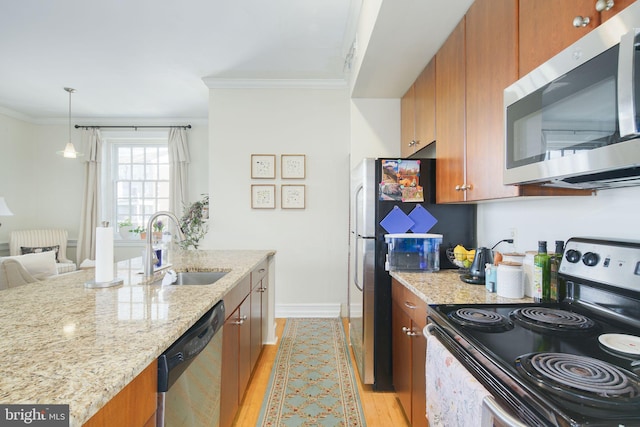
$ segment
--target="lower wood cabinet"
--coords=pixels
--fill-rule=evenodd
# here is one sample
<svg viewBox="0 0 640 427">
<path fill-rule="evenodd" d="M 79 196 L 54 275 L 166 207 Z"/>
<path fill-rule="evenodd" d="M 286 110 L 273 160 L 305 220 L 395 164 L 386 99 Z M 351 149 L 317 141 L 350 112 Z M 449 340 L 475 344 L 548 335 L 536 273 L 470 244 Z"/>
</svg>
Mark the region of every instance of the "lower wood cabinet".
<svg viewBox="0 0 640 427">
<path fill-rule="evenodd" d="M 156 422 L 157 392 L 157 379 L 158 375 L 157 366 L 157 362 L 155 359 L 147 368 L 135 378 L 82 426 L 87 427 L 131 426 L 147 427 L 155 426 Z"/>
<path fill-rule="evenodd" d="M 426 374 L 425 370 L 426 354 L 426 340 L 422 332 L 426 324 L 426 303 L 393 278 L 392 283 L 392 355 L 393 381 L 395 390 L 406 414 L 413 427 L 426 427 L 428 423 L 426 417 Z"/>
<path fill-rule="evenodd" d="M 233 423 L 236 414 L 241 403 L 252 373 L 263 346 L 262 332 L 263 318 L 267 313 L 263 306 L 263 298 L 266 299 L 266 295 L 262 288 L 266 289 L 267 273 L 267 261 L 252 271 L 250 276 L 245 279 L 224 297 L 226 313 L 226 318 L 223 329 L 223 341 L 220 427 L 230 427 Z"/>
</svg>

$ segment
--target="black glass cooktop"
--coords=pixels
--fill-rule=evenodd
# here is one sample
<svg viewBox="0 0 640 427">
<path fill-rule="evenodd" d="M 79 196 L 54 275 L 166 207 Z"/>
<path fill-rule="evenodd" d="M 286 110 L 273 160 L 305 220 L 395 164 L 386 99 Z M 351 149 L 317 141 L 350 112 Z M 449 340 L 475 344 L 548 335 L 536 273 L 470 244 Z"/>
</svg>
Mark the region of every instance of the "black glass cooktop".
<svg viewBox="0 0 640 427">
<path fill-rule="evenodd" d="M 429 315 L 434 324 L 446 326 L 445 330 L 453 338 L 452 343 L 461 342 L 456 336 L 463 338 L 479 353 L 487 359 L 475 362 L 482 364 L 489 360 L 505 370 L 527 388 L 544 396 L 575 419 L 581 420 L 582 425 L 609 425 L 605 423 L 585 421 L 590 417 L 604 419 L 625 419 L 640 423 L 640 396 L 636 395 L 640 389 L 640 367 L 630 366 L 639 356 L 618 353 L 601 345 L 598 338 L 601 334 L 639 334 L 624 324 L 618 324 L 590 313 L 580 312 L 568 304 L 542 304 L 488 305 L 479 304 L 470 306 L 450 305 L 429 306 Z M 630 394 L 619 400 L 608 399 L 605 391 L 602 398 L 596 399 L 587 393 L 581 394 L 580 387 L 559 393 L 551 393 L 557 385 L 548 385 L 522 367 L 524 361 L 528 369 L 530 358 L 537 359 L 544 355 L 565 355 L 579 361 L 567 368 L 573 379 L 600 375 L 589 370 L 590 364 L 582 362 L 594 360 L 601 362 L 613 370 L 628 373 L 627 381 L 633 384 Z M 595 409 L 591 409 L 595 401 L 603 403 L 609 401 L 610 405 L 605 404 L 595 405 Z M 583 372 L 578 366 L 587 366 Z M 478 319 L 478 325 L 474 324 L 474 319 Z M 471 358 L 481 359 L 476 355 Z"/>
</svg>

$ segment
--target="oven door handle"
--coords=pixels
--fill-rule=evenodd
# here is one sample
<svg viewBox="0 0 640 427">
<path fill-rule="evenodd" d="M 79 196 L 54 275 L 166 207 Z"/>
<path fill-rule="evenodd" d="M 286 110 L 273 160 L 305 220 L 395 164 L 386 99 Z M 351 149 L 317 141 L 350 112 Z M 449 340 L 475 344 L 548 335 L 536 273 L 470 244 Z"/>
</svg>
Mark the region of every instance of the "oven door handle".
<svg viewBox="0 0 640 427">
<path fill-rule="evenodd" d="M 495 400 L 492 396 L 486 396 L 483 398 L 482 421 L 482 427 L 492 427 L 496 424 L 492 421 L 496 419 L 500 421 L 502 425 L 509 427 L 527 427 L 527 424 L 525 424 L 521 421 L 505 411 Z"/>
</svg>

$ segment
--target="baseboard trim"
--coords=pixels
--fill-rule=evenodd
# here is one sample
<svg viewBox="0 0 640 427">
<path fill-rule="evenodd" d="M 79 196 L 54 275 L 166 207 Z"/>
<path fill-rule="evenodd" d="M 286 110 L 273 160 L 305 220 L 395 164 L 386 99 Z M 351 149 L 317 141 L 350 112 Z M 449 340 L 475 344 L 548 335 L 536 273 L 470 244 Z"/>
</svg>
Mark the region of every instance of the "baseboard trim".
<svg viewBox="0 0 640 427">
<path fill-rule="evenodd" d="M 341 313 L 340 308 L 340 304 L 280 304 L 275 307 L 275 318 L 299 318 L 303 317 L 318 318 L 339 318 Z"/>
</svg>

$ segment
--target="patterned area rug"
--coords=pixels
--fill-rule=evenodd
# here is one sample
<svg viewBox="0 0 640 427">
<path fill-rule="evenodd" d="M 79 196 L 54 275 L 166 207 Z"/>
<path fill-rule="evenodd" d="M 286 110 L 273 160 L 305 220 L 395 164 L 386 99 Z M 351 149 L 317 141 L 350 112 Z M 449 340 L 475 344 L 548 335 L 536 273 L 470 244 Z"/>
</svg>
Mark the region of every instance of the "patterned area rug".
<svg viewBox="0 0 640 427">
<path fill-rule="evenodd" d="M 268 390 L 262 405 L 258 426 L 296 427 L 301 426 L 366 426 L 361 406 L 341 319 L 309 319 L 292 318 L 287 320 L 272 371 Z"/>
</svg>

